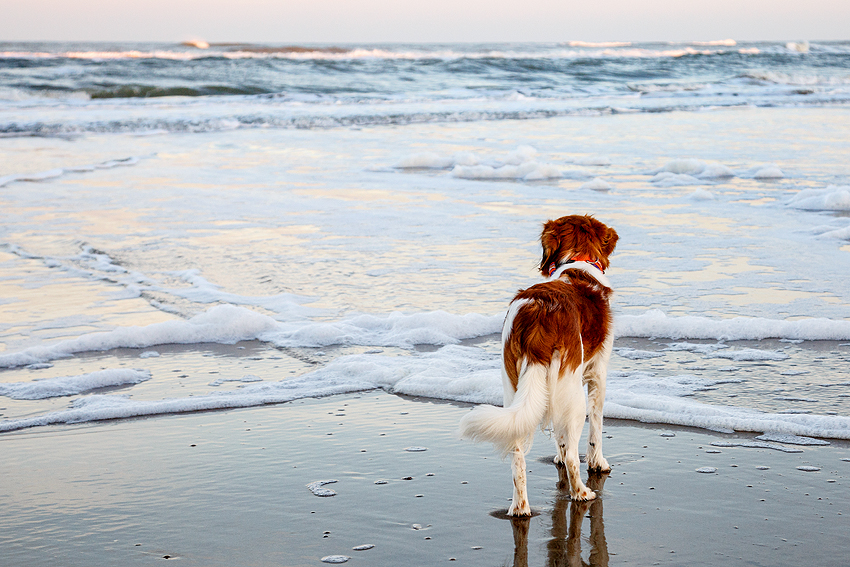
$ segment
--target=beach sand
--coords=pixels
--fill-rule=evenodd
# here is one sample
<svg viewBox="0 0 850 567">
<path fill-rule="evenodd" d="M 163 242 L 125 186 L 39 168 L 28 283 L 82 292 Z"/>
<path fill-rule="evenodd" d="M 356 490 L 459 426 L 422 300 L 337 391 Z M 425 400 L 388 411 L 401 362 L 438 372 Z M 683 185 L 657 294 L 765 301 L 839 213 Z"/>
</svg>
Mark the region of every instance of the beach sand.
<svg viewBox="0 0 850 567">
<path fill-rule="evenodd" d="M 552 441 L 540 431 L 529 456 L 529 496 L 536 515 L 528 521 L 504 518 L 511 494 L 510 467 L 489 446 L 456 439 L 456 424 L 470 406 L 395 396 L 379 390 L 247 409 L 165 416 L 23 430 L 0 435 L 0 548 L 4 566 L 52 565 L 77 566 L 157 564 L 166 560 L 188 565 L 295 566 L 321 565 L 324 556 L 350 556 L 349 565 L 564 565 L 578 559 L 590 565 L 846 565 L 846 544 L 850 526 L 850 443 L 800 447 L 801 453 L 711 444 L 751 440 L 753 435 L 733 435 L 608 420 L 603 449 L 614 470 L 609 475 L 590 478 L 601 494 L 593 503 L 570 503 L 567 491 L 559 488 Z M 307 484 L 331 480 L 332 497 L 314 496 Z M 702 467 L 716 467 L 715 473 L 695 472 Z M 818 467 L 817 471 L 798 470 L 802 466 Z"/>
</svg>

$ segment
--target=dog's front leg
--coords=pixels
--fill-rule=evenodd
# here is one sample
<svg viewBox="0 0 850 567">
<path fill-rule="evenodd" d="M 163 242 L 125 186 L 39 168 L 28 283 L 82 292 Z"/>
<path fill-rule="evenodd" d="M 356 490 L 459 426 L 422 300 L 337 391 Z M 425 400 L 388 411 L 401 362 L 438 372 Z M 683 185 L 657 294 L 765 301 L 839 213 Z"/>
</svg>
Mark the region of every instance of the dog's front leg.
<svg viewBox="0 0 850 567">
<path fill-rule="evenodd" d="M 609 360 L 613 342 L 613 335 L 609 335 L 601 351 L 586 369 L 583 381 L 587 386 L 589 432 L 588 436 L 587 463 L 589 471 L 607 473 L 612 469 L 603 455 L 601 445 L 603 417 L 603 409 L 606 390 L 607 366 Z"/>
<path fill-rule="evenodd" d="M 517 443 L 513 450 L 512 459 L 512 466 L 513 486 L 514 484 L 512 503 L 508 511 L 508 516 L 530 516 L 531 512 L 528 500 L 527 491 L 526 465 L 524 448 L 522 443 Z"/>
<path fill-rule="evenodd" d="M 610 473 L 611 467 L 603 455 L 601 445 L 604 400 L 605 396 L 605 377 L 604 370 L 602 374 L 597 373 L 587 382 L 588 392 L 588 416 L 589 426 L 587 456 L 588 471 Z"/>
</svg>

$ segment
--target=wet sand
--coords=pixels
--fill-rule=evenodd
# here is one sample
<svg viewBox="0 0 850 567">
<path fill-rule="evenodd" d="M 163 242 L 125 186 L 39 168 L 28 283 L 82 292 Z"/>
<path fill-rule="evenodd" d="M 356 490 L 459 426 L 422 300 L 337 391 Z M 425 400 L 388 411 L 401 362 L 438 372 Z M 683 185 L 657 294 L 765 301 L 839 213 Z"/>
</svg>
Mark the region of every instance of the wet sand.
<svg viewBox="0 0 850 567">
<path fill-rule="evenodd" d="M 725 435 L 697 430 L 607 421 L 604 449 L 614 471 L 589 479 L 601 492 L 598 501 L 572 504 L 552 461 L 553 443 L 540 432 L 529 456 L 529 495 L 536 516 L 513 521 L 504 517 L 511 494 L 510 468 L 488 446 L 457 440 L 454 429 L 468 406 L 404 398 L 377 391 L 254 408 L 24 430 L 0 436 L 0 564 L 19 566 L 145 565 L 177 560 L 183 565 L 318 566 L 324 556 L 349 556 L 348 565 L 561 565 L 572 564 L 609 565 L 846 565 L 846 544 L 850 526 L 850 445 L 844 441 L 791 453 L 776 450 L 710 445 L 751 440 L 753 435 Z M 326 480 L 336 496 L 316 497 L 306 485 Z M 695 472 L 704 467 L 715 467 L 715 473 Z"/>
</svg>

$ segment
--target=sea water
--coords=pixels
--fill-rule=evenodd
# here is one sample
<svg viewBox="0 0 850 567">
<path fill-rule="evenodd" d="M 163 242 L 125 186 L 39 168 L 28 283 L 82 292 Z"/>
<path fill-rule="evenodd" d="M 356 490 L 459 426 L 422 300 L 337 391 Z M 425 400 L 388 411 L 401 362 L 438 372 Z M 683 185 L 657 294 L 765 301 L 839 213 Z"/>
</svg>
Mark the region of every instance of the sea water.
<svg viewBox="0 0 850 567">
<path fill-rule="evenodd" d="M 608 417 L 708 428 L 850 439 L 850 82 L 850 43 L 794 45 L 724 41 L 707 44 L 549 44 L 329 46 L 213 45 L 208 49 L 162 44 L 0 44 L 0 431 L 130 417 L 245 407 L 379 388 L 398 394 L 476 403 L 501 403 L 498 336 L 507 305 L 516 290 L 537 283 L 541 224 L 562 215 L 592 213 L 621 236 L 611 263 L 616 338 L 605 410 Z"/>
</svg>

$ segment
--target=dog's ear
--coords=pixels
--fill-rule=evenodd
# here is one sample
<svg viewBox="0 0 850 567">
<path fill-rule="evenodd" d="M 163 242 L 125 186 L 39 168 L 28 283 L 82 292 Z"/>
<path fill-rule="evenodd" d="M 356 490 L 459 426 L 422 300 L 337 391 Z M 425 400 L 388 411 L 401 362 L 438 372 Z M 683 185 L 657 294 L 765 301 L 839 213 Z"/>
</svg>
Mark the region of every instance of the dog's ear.
<svg viewBox="0 0 850 567">
<path fill-rule="evenodd" d="M 558 225 L 555 221 L 549 220 L 543 226 L 543 230 L 541 234 L 542 257 L 539 269 L 544 276 L 550 275 L 548 269 L 551 262 L 556 262 L 560 244 L 557 234 Z"/>
<path fill-rule="evenodd" d="M 602 244 L 602 250 L 605 256 L 608 257 L 614 251 L 619 237 L 617 233 L 614 229 L 609 227 L 606 232 L 605 236 L 603 237 Z"/>
</svg>

